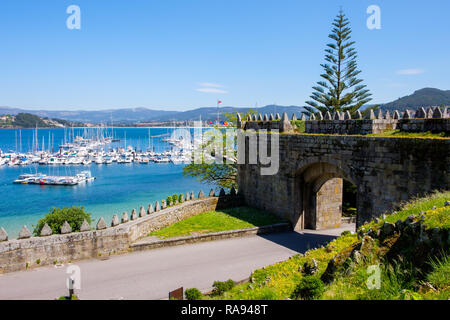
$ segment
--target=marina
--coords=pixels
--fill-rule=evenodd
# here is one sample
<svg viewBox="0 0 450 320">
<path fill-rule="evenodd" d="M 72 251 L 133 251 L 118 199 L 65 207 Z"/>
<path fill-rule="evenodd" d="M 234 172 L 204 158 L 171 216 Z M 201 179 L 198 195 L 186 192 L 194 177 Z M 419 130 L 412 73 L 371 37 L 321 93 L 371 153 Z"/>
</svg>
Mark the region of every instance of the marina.
<svg viewBox="0 0 450 320">
<path fill-rule="evenodd" d="M 183 137 L 177 138 L 167 138 L 169 133 L 158 135 L 152 138 L 149 128 L 148 137 L 148 144 L 146 148 L 142 150 L 142 144 L 139 140 L 139 146 L 127 145 L 126 133 L 124 137 L 124 145 L 120 146 L 121 139 L 115 139 L 107 134 L 113 134 L 106 128 L 97 128 L 94 134 L 83 129 L 82 135 L 76 135 L 74 130 L 67 135 L 64 131 L 64 143 L 57 146 L 57 152 L 52 144 L 45 149 L 45 135 L 38 139 L 38 129 L 33 129 L 32 145 L 32 149 L 22 153 L 22 130 L 19 130 L 19 142 L 17 142 L 17 130 L 15 135 L 16 139 L 16 149 L 5 152 L 0 148 L 0 166 L 27 166 L 33 164 L 38 164 L 41 166 L 57 166 L 61 165 L 78 166 L 86 166 L 92 163 L 99 165 L 116 163 L 125 164 L 129 163 L 146 164 L 150 162 L 161 163 L 166 163 L 170 162 L 178 164 L 183 163 L 190 163 L 192 160 L 193 141 Z M 165 145 L 166 149 L 156 152 L 153 139 L 157 139 Z M 48 141 L 52 141 L 52 136 L 49 135 Z"/>
<path fill-rule="evenodd" d="M 65 146 L 60 156 L 59 146 L 64 144 L 64 135 L 68 136 L 66 129 L 38 129 L 39 147 L 38 151 L 33 150 L 33 137 L 36 129 L 0 129 L 0 147 L 3 151 L 0 161 L 5 162 L 0 168 L 0 192 L 2 196 L 0 203 L 0 223 L 9 234 L 17 234 L 22 226 L 26 225 L 30 228 L 53 207 L 84 206 L 87 212 L 91 213 L 93 219 L 111 219 L 113 215 L 126 211 L 130 213 L 133 208 L 138 209 L 140 205 L 165 199 L 169 194 L 184 193 L 188 190 L 197 192 L 201 189 L 206 191 L 215 186 L 201 183 L 195 179 L 183 175 L 183 168 L 187 163 L 176 161 L 177 147 L 162 139 L 171 137 L 174 128 L 151 128 L 149 133 L 149 128 L 114 128 L 114 139 L 121 140 L 91 147 L 91 152 L 87 146 L 85 156 L 80 156 L 83 150 L 77 151 L 77 156 L 68 151 L 76 146 Z M 89 171 L 95 180 L 67 186 L 46 184 L 18 184 L 12 183 L 22 175 L 33 175 L 38 174 L 49 177 L 74 177 L 84 171 Z M 8 165 L 9 159 L 5 155 L 16 149 L 15 137 L 18 137 L 17 149 L 19 150 L 19 137 L 22 137 L 22 150 L 15 154 L 25 155 L 29 162 L 25 165 Z M 42 137 L 47 141 L 49 136 L 55 141 L 54 150 L 46 143 L 42 153 Z M 74 128 L 74 137 L 83 136 L 84 128 Z M 56 164 L 39 164 L 41 154 L 43 159 Z M 31 155 L 39 156 L 39 161 L 32 161 Z M 82 163 L 73 160 L 81 157 Z M 116 161 L 109 162 L 114 159 L 117 155 Z M 149 160 L 152 155 L 155 160 Z M 121 155 L 120 150 L 125 151 Z"/>
</svg>

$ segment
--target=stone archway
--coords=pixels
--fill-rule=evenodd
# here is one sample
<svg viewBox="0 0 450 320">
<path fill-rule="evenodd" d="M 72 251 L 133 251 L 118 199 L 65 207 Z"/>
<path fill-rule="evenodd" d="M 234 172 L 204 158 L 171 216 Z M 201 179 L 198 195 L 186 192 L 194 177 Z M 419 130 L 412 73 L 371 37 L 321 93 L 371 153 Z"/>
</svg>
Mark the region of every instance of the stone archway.
<svg viewBox="0 0 450 320">
<path fill-rule="evenodd" d="M 340 227 L 342 218 L 343 186 L 343 179 L 355 184 L 349 173 L 337 165 L 326 162 L 315 162 L 303 166 L 296 174 L 296 192 L 299 198 L 298 204 L 299 218 L 296 229 L 312 229 L 316 230 Z"/>
</svg>

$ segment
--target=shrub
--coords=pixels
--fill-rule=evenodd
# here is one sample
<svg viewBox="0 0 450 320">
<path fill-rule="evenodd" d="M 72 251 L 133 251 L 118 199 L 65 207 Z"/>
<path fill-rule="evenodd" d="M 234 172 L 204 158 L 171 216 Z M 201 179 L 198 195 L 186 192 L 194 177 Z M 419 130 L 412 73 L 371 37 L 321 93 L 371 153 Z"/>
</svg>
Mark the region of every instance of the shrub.
<svg viewBox="0 0 450 320">
<path fill-rule="evenodd" d="M 183 194 L 180 194 L 178 198 L 178 202 L 181 203 L 182 201 Z"/>
<path fill-rule="evenodd" d="M 61 232 L 59 231 L 66 220 L 71 227 L 73 232 L 78 232 L 84 220 L 86 220 L 89 225 L 91 222 L 91 214 L 84 211 L 84 207 L 65 207 L 63 208 L 55 208 L 51 209 L 47 215 L 43 218 L 39 220 L 36 226 L 34 226 L 34 230 L 33 232 L 35 236 L 39 236 L 44 225 L 47 223 L 52 230 L 53 234 L 57 234 Z"/>
<path fill-rule="evenodd" d="M 213 284 L 214 289 L 213 290 L 211 294 L 211 295 L 216 296 L 220 295 L 227 291 L 231 290 L 235 285 L 234 281 L 230 279 L 228 280 L 223 282 L 219 281 L 215 281 Z"/>
<path fill-rule="evenodd" d="M 172 202 L 173 204 L 172 196 L 168 196 L 166 200 L 167 207 L 168 205 L 169 207 Z"/>
<path fill-rule="evenodd" d="M 301 298 L 307 300 L 311 300 L 320 298 L 324 292 L 324 284 L 320 278 L 316 276 L 304 276 L 301 280 L 295 289 L 293 294 L 293 298 Z"/>
<path fill-rule="evenodd" d="M 189 288 L 191 289 L 186 289 L 185 294 L 185 296 L 187 300 L 200 300 L 202 297 L 202 293 L 196 288 Z"/>
<path fill-rule="evenodd" d="M 175 203 L 177 199 L 179 203 L 179 196 L 177 194 L 173 194 L 175 195 L 172 195 L 173 204 L 175 204 Z"/>
</svg>

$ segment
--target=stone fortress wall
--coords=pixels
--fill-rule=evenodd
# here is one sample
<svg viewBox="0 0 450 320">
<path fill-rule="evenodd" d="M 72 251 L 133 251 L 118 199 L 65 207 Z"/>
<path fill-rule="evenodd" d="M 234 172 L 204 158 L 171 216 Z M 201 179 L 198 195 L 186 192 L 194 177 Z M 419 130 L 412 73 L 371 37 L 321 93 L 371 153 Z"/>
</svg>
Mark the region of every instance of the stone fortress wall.
<svg viewBox="0 0 450 320">
<path fill-rule="evenodd" d="M 61 234 L 53 235 L 47 226 L 43 228 L 40 237 L 32 237 L 30 231 L 25 227 L 21 230 L 18 239 L 10 240 L 4 229 L 0 228 L 0 273 L 19 271 L 34 267 L 62 263 L 120 253 L 129 251 L 132 244 L 137 240 L 146 236 L 150 233 L 192 216 L 205 212 L 235 206 L 242 205 L 242 200 L 233 188 L 228 196 L 222 189 L 218 198 L 212 189 L 206 198 L 201 190 L 196 200 L 193 192 L 189 193 L 182 197 L 182 203 L 176 203 L 168 208 L 164 199 L 161 204 L 157 201 L 154 205 L 150 204 L 146 211 L 142 206 L 138 213 L 134 208 L 129 217 L 125 211 L 119 221 L 118 215 L 114 215 L 111 224 L 107 225 L 103 218 L 100 218 L 94 231 L 86 222 L 82 225 L 81 232 L 72 232 L 67 222 L 61 229 Z"/>
<path fill-rule="evenodd" d="M 328 111 L 324 116 L 321 112 L 311 115 L 308 120 L 304 114 L 299 120 L 294 113 L 290 120 L 286 114 L 281 115 L 256 115 L 248 116 L 244 121 L 238 116 L 238 128 L 246 130 L 266 130 L 270 131 L 277 130 L 280 132 L 294 132 L 293 121 L 301 120 L 305 122 L 305 133 L 326 134 L 343 134 L 356 135 L 377 134 L 389 130 L 398 130 L 408 132 L 450 132 L 450 116 L 448 108 L 430 107 L 426 109 L 422 107 L 414 113 L 406 110 L 402 115 L 398 110 L 392 114 L 388 111 L 384 113 L 380 109 L 376 115 L 372 109 L 364 119 L 359 110 L 353 118 L 349 112 L 341 112 L 337 111 L 332 114 Z"/>
<path fill-rule="evenodd" d="M 342 210 L 342 179 L 349 181 L 357 187 L 357 226 L 395 209 L 403 202 L 415 197 L 425 195 L 435 190 L 450 190 L 450 138 L 421 138 L 364 136 L 371 133 L 381 133 L 387 130 L 396 129 L 415 132 L 422 131 L 450 132 L 450 120 L 447 108 L 421 108 L 413 115 L 409 112 L 405 112 L 402 117 L 398 111 L 393 114 L 380 112 L 376 116 L 373 111 L 363 120 L 360 112 L 353 120 L 348 112 L 322 115 L 312 115 L 308 121 L 303 114 L 301 121 L 305 123 L 305 134 L 295 134 L 294 127 L 298 121 L 294 115 L 290 120 L 285 112 L 282 116 L 252 115 L 244 121 L 238 117 L 240 140 L 246 141 L 244 153 L 249 155 L 251 143 L 257 154 L 257 163 L 250 163 L 250 158 L 244 163 L 238 165 L 238 178 L 239 192 L 244 198 L 247 205 L 272 212 L 290 221 L 296 230 L 307 229 L 322 229 L 338 226 Z M 267 130 L 270 135 L 277 132 L 270 132 L 273 127 L 279 129 L 279 171 L 272 175 L 261 175 L 262 169 L 268 166 L 260 161 L 273 146 L 263 130 Z M 266 145 L 260 155 L 261 140 Z"/>
</svg>

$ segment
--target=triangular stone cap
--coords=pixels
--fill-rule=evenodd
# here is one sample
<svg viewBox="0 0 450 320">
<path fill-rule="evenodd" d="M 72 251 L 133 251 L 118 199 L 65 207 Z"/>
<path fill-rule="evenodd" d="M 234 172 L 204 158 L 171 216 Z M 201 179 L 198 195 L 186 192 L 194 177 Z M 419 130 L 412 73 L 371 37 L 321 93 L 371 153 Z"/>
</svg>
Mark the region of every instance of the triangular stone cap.
<svg viewBox="0 0 450 320">
<path fill-rule="evenodd" d="M 198 197 L 199 199 L 204 197 L 204 193 L 203 190 L 200 190 L 199 195 L 198 193 Z"/>
<path fill-rule="evenodd" d="M 356 113 L 356 119 L 363 119 L 363 118 L 362 114 L 360 110 L 357 110 Z"/>
<path fill-rule="evenodd" d="M 145 210 L 143 206 L 141 206 L 140 209 L 139 213 L 139 217 L 144 217 L 146 215 Z"/>
<path fill-rule="evenodd" d="M 80 232 L 86 232 L 91 230 L 91 228 L 88 222 L 84 219 L 82 225 L 80 227 Z"/>
<path fill-rule="evenodd" d="M 107 226 L 105 220 L 104 221 L 103 217 L 101 217 L 98 222 L 96 228 L 98 230 L 102 230 L 107 228 Z"/>
<path fill-rule="evenodd" d="M 214 197 L 215 196 L 215 192 L 214 189 L 211 189 L 209 195 L 209 197 Z"/>
<path fill-rule="evenodd" d="M 72 232 L 72 228 L 71 227 L 68 223 L 69 222 L 65 221 L 61 228 L 61 234 L 67 234 Z"/>
<path fill-rule="evenodd" d="M 128 222 L 129 220 L 129 218 L 127 212 L 123 212 L 121 222 L 124 223 Z"/>
<path fill-rule="evenodd" d="M 53 233 L 52 229 L 51 229 L 47 223 L 46 222 L 41 230 L 40 235 L 42 237 L 43 237 L 52 235 Z"/>
<path fill-rule="evenodd" d="M 137 218 L 136 210 L 134 209 L 132 209 L 131 216 L 131 220 L 136 220 Z"/>
<path fill-rule="evenodd" d="M 32 235 L 31 233 L 26 226 L 23 226 L 19 233 L 19 235 L 18 239 L 26 239 L 31 237 Z"/>
<path fill-rule="evenodd" d="M 152 214 L 154 211 L 153 205 L 151 204 L 148 205 L 147 214 Z"/>
<path fill-rule="evenodd" d="M 115 214 L 112 219 L 111 226 L 113 227 L 119 225 L 120 223 L 119 219 L 117 214 Z"/>
<path fill-rule="evenodd" d="M 0 242 L 5 241 L 9 240 L 8 239 L 8 235 L 6 231 L 5 231 L 3 227 L 1 227 L 0 230 Z"/>
</svg>

